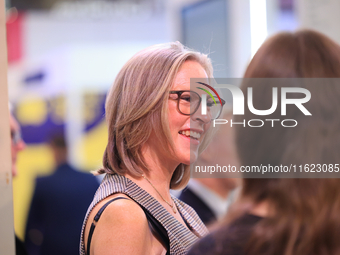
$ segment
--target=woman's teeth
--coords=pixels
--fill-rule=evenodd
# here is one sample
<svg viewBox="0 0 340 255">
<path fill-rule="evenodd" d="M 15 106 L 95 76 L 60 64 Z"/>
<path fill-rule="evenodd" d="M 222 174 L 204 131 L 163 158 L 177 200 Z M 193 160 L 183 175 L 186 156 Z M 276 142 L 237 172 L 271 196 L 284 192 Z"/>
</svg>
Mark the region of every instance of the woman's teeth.
<svg viewBox="0 0 340 255">
<path fill-rule="evenodd" d="M 189 131 L 187 130 L 185 131 L 180 131 L 179 133 L 188 137 L 194 138 L 195 139 L 199 139 L 201 136 L 201 134 L 193 131 Z"/>
</svg>

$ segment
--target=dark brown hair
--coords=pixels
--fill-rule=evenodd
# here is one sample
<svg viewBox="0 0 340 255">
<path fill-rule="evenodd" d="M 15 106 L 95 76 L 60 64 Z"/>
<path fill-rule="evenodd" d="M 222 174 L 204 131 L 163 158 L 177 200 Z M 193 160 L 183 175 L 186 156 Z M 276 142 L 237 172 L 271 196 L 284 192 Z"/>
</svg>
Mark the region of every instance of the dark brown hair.
<svg viewBox="0 0 340 255">
<path fill-rule="evenodd" d="M 241 197 L 244 201 L 251 201 L 254 205 L 267 201 L 274 213 L 263 220 L 255 227 L 248 245 L 247 254 L 283 254 L 288 255 L 297 254 L 301 255 L 314 254 L 340 254 L 340 179 L 290 179 L 279 178 L 275 179 L 244 179 Z M 280 165 L 321 163 L 330 164 L 338 164 L 340 156 L 340 120 L 339 116 L 340 102 L 340 86 L 333 86 L 326 87 L 314 86 L 308 88 L 313 98 L 305 107 L 313 112 L 313 118 L 304 118 L 297 107 L 291 107 L 287 113 L 287 119 L 298 119 L 298 124 L 294 129 L 279 127 L 269 127 L 253 128 L 237 126 L 236 133 L 236 140 L 241 164 L 250 166 L 263 164 Z M 320 33 L 308 30 L 303 30 L 293 33 L 280 33 L 267 40 L 260 48 L 250 63 L 245 73 L 244 78 L 340 78 L 340 46 Z M 258 109 L 270 109 L 271 102 L 264 100 L 271 97 L 271 87 L 259 86 L 254 90 L 253 99 L 254 105 Z M 254 115 L 246 110 L 245 115 L 236 117 L 235 121 L 254 119 Z M 280 112 L 271 114 L 270 118 L 282 119 Z M 243 83 L 242 90 L 246 95 L 247 83 Z"/>
</svg>

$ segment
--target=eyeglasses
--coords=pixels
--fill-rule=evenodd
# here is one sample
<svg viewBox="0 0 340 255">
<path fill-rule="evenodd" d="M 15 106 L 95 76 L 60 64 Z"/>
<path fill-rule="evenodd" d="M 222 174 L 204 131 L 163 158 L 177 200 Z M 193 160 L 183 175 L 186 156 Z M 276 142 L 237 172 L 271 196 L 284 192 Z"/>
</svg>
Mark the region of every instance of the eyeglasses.
<svg viewBox="0 0 340 255">
<path fill-rule="evenodd" d="M 20 131 L 11 130 L 11 138 L 14 145 L 16 145 L 20 143 L 21 140 L 22 142 L 22 136 Z"/>
<path fill-rule="evenodd" d="M 193 115 L 198 109 L 201 104 L 202 100 L 201 96 L 196 92 L 194 91 L 186 90 L 183 90 L 179 91 L 170 91 L 170 94 L 176 94 L 177 98 L 173 100 L 177 100 L 177 107 L 179 112 L 184 115 Z M 206 115 L 210 116 L 211 121 L 212 120 L 217 119 L 220 115 L 222 111 L 223 106 L 226 102 L 222 99 L 221 98 L 222 104 L 222 106 L 217 96 L 213 98 L 209 96 L 206 100 Z"/>
</svg>

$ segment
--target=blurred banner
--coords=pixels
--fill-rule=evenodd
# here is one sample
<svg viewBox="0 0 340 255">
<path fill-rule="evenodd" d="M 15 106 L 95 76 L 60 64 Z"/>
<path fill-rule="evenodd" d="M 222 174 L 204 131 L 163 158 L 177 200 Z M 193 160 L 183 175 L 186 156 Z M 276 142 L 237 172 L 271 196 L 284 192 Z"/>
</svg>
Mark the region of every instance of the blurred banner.
<svg viewBox="0 0 340 255">
<path fill-rule="evenodd" d="M 23 138 L 27 145 L 25 150 L 21 152 L 18 164 L 19 173 L 14 182 L 14 198 L 16 230 L 20 237 L 23 237 L 26 215 L 33 190 L 36 176 L 49 174 L 55 167 L 51 151 L 48 145 L 49 141 L 54 134 L 63 134 L 67 135 L 67 129 L 72 127 L 67 119 L 67 101 L 64 95 L 58 95 L 58 96 L 47 98 L 42 97 L 28 98 L 22 100 L 15 105 L 14 113 L 21 126 Z M 82 109 L 81 123 L 83 124 L 81 132 L 76 140 L 71 140 L 77 158 L 81 159 L 77 167 L 84 170 L 96 170 L 101 164 L 101 160 L 107 141 L 107 135 L 106 126 L 104 120 L 104 108 L 106 95 L 101 93 L 85 92 L 81 95 L 83 104 L 78 107 Z"/>
</svg>

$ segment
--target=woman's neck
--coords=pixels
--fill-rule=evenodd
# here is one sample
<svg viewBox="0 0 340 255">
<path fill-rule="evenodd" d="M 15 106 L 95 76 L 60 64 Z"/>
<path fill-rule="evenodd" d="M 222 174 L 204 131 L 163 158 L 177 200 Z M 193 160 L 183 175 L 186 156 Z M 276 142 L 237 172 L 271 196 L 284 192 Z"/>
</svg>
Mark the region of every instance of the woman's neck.
<svg viewBox="0 0 340 255">
<path fill-rule="evenodd" d="M 146 175 L 151 181 L 156 182 L 160 182 L 164 184 L 165 181 L 168 185 L 167 187 L 170 187 L 170 182 L 173 174 L 179 163 L 169 157 L 169 155 L 164 155 L 164 152 L 158 148 L 153 148 L 152 145 L 150 146 L 145 145 L 142 150 L 143 156 L 146 164 L 150 170 Z"/>
<path fill-rule="evenodd" d="M 170 184 L 172 176 L 178 164 L 167 157 L 160 155 L 161 152 L 150 148 L 146 146 L 142 149 L 145 162 L 148 167 L 149 171 L 144 173 L 145 178 L 135 178 L 130 175 L 126 174 L 125 176 L 134 181 L 138 185 L 159 200 L 165 200 L 172 203 L 170 192 Z"/>
</svg>

